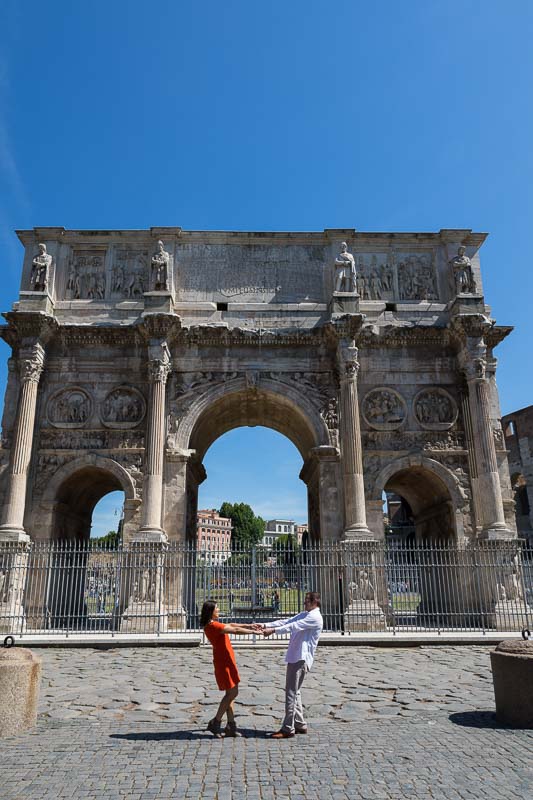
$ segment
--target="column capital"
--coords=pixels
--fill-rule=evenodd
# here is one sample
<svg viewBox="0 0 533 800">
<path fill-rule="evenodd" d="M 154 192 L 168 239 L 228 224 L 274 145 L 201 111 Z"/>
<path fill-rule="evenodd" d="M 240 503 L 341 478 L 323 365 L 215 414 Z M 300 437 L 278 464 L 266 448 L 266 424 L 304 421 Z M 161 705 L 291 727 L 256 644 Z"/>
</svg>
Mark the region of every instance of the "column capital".
<svg viewBox="0 0 533 800">
<path fill-rule="evenodd" d="M 358 375 L 360 364 L 358 360 L 358 349 L 355 344 L 354 340 L 343 339 L 339 342 L 337 351 L 340 374 L 341 381 L 352 380 L 356 380 Z"/>
<path fill-rule="evenodd" d="M 467 381 L 474 381 L 485 380 L 486 376 L 487 360 L 487 347 L 482 336 L 476 336 L 474 337 L 468 337 L 463 348 L 459 354 L 459 362 L 465 374 Z"/>
<path fill-rule="evenodd" d="M 20 351 L 19 362 L 19 370 L 22 382 L 33 382 L 38 383 L 44 367 L 45 351 L 41 344 L 37 342 L 30 347 L 24 348 Z"/>
<path fill-rule="evenodd" d="M 166 383 L 169 374 L 171 370 L 171 361 L 170 352 L 167 344 L 166 341 L 155 343 L 149 345 L 149 360 L 148 362 L 150 382 L 154 383 L 159 382 Z"/>
</svg>

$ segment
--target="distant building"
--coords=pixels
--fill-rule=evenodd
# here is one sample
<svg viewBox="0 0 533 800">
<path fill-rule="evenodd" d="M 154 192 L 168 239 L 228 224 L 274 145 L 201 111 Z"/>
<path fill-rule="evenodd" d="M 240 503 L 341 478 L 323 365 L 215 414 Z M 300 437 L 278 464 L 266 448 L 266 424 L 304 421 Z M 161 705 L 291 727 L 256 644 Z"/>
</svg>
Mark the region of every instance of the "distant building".
<svg viewBox="0 0 533 800">
<path fill-rule="evenodd" d="M 266 548 L 271 548 L 276 540 L 281 536 L 285 536 L 292 535 L 297 543 L 301 545 L 303 534 L 308 530 L 307 525 L 297 525 L 293 520 L 276 519 L 267 521 L 263 537 L 259 545 Z"/>
<path fill-rule="evenodd" d="M 220 516 L 216 509 L 206 509 L 197 511 L 197 537 L 198 549 L 206 551 L 205 557 L 211 564 L 220 564 L 225 562 L 231 555 L 231 534 L 232 528 L 231 519 Z"/>
<path fill-rule="evenodd" d="M 308 525 L 306 524 L 298 525 L 297 523 L 296 528 L 297 543 L 301 546 L 304 539 L 304 535 L 309 533 L 308 532 Z"/>
<path fill-rule="evenodd" d="M 502 417 L 502 425 L 504 436 L 505 448 L 509 453 L 508 457 L 511 482 L 514 493 L 517 530 L 519 535 L 533 543 L 533 406 L 529 406 Z"/>
</svg>

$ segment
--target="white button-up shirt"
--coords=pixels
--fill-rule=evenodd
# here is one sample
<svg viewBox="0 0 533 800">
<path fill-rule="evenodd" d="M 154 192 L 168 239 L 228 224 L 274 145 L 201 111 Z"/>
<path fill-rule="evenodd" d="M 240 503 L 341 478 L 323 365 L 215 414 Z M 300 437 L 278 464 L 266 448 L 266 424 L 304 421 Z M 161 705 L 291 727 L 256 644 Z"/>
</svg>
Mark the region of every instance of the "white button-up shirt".
<svg viewBox="0 0 533 800">
<path fill-rule="evenodd" d="M 323 627 L 323 620 L 320 610 L 317 606 L 308 612 L 304 611 L 288 619 L 282 619 L 267 623 L 265 627 L 276 628 L 276 634 L 291 633 L 290 640 L 285 659 L 286 664 L 304 660 L 308 669 L 311 669 L 320 634 Z"/>
</svg>

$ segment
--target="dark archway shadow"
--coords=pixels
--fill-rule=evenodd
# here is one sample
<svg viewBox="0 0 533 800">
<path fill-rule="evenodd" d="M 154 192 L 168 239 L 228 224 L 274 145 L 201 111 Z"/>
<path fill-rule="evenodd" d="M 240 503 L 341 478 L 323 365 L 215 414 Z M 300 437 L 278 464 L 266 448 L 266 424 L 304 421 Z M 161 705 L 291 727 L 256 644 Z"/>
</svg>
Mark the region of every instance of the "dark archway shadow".
<svg viewBox="0 0 533 800">
<path fill-rule="evenodd" d="M 216 741 L 210 732 L 204 731 L 193 731 L 189 730 L 181 731 L 172 730 L 170 731 L 143 731 L 120 734 L 120 733 L 110 734 L 109 738 L 133 741 L 170 741 L 209 740 Z M 264 731 L 259 731 L 254 729 L 240 728 L 239 729 L 243 739 L 264 738 L 268 738 L 268 733 Z M 217 741 L 224 741 L 222 739 Z"/>
<path fill-rule="evenodd" d="M 465 727 L 510 730 L 515 729 L 511 726 L 497 720 L 495 712 L 487 711 L 469 711 L 467 712 L 458 712 L 450 714 L 449 718 L 452 723 L 458 725 Z"/>
</svg>

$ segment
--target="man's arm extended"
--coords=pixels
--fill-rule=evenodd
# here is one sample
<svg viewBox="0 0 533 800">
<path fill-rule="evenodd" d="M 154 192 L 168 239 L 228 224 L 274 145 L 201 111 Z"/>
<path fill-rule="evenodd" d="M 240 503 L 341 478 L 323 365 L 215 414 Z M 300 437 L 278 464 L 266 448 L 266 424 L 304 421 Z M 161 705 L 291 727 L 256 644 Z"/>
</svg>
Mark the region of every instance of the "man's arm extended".
<svg viewBox="0 0 533 800">
<path fill-rule="evenodd" d="M 279 634 L 290 633 L 297 631 L 320 629 L 321 626 L 319 620 L 313 615 L 307 612 L 302 613 L 288 620 L 279 620 L 283 624 L 274 626 L 270 625 L 263 629 L 263 635 L 268 636 L 274 632 Z"/>
<path fill-rule="evenodd" d="M 293 622 L 306 616 L 308 612 L 304 611 L 290 618 L 283 619 L 279 619 L 271 622 L 265 623 L 264 627 L 273 628 L 278 628 L 284 626 Z"/>
</svg>

